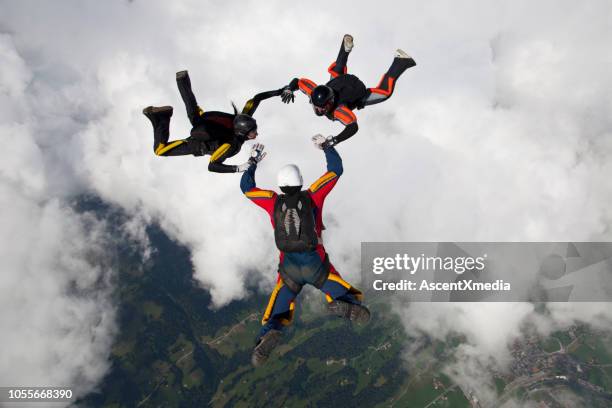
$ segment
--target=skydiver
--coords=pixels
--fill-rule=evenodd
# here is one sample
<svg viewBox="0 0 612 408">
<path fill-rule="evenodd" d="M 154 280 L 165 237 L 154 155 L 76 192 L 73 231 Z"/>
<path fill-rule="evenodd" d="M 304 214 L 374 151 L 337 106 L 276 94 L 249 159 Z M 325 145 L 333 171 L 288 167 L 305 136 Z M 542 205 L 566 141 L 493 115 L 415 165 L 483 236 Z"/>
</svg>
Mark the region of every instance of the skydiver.
<svg viewBox="0 0 612 408">
<path fill-rule="evenodd" d="M 154 131 L 154 153 L 159 156 L 169 156 L 188 155 L 201 156 L 207 154 L 211 155 L 208 169 L 212 172 L 224 173 L 243 172 L 249 167 L 248 162 L 238 165 L 230 165 L 222 163 L 228 158 L 237 154 L 245 141 L 255 139 L 257 135 L 257 123 L 252 116 L 261 101 L 282 94 L 282 89 L 260 93 L 256 95 L 246 103 L 239 115 L 234 105 L 234 114 L 216 111 L 205 112 L 198 104 L 192 91 L 190 79 L 187 71 L 181 71 L 176 74 L 178 88 L 186 107 L 188 117 L 193 127 L 188 138 L 168 142 L 169 136 L 170 119 L 174 109 L 170 106 L 157 107 L 149 106 L 143 110 L 143 114 L 151 121 Z"/>
<path fill-rule="evenodd" d="M 283 167 L 278 174 L 278 184 L 282 194 L 258 188 L 255 182 L 255 174 L 257 165 L 263 157 L 263 146 L 259 145 L 254 146 L 250 160 L 251 164 L 241 179 L 241 190 L 252 202 L 267 211 L 274 229 L 276 246 L 280 251 L 280 259 L 276 286 L 271 295 L 262 320 L 262 326 L 252 356 L 252 365 L 259 366 L 267 360 L 272 351 L 279 343 L 283 327 L 291 323 L 293 316 L 295 299 L 305 284 L 310 284 L 321 290 L 326 296 L 328 312 L 359 324 L 366 324 L 370 317 L 370 311 L 361 304 L 363 294 L 343 279 L 331 263 L 322 241 L 322 211 L 324 200 L 336 184 L 343 171 L 341 158 L 334 148 L 327 145 L 325 137 L 318 135 L 312 138 L 316 146 L 324 151 L 327 163 L 327 172 L 311 185 L 308 190 L 302 190 L 303 181 L 299 168 L 292 164 Z"/>
<path fill-rule="evenodd" d="M 347 73 L 347 64 L 348 56 L 353 47 L 353 37 L 347 33 L 343 38 L 337 58 L 328 68 L 331 79 L 324 85 L 318 85 L 306 78 L 295 78 L 284 88 L 281 97 L 284 103 L 294 102 L 294 91 L 299 89 L 308 96 L 317 116 L 324 116 L 333 121 L 339 120 L 345 127 L 342 132 L 335 136 L 329 136 L 326 142 L 327 146 L 334 146 L 354 135 L 358 130 L 357 119 L 352 110 L 382 102 L 391 97 L 397 80 L 405 70 L 416 65 L 414 59 L 401 49 L 397 50 L 390 68 L 383 76 L 376 88 L 367 88 L 357 76 Z"/>
</svg>

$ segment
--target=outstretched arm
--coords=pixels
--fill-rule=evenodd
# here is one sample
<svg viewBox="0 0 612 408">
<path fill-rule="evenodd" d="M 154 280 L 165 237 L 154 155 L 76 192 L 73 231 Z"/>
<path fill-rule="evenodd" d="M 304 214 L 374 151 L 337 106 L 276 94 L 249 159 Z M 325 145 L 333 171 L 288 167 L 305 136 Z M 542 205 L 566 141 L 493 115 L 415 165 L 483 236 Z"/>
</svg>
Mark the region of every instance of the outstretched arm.
<svg viewBox="0 0 612 408">
<path fill-rule="evenodd" d="M 329 147 L 323 150 L 326 158 L 327 166 L 327 171 L 335 173 L 339 178 L 343 174 L 343 170 L 342 159 L 334 147 Z"/>
<path fill-rule="evenodd" d="M 226 158 L 230 156 L 232 151 L 234 149 L 230 143 L 224 143 L 212 154 L 209 163 L 208 170 L 212 172 L 223 173 L 234 173 L 238 171 L 238 166 L 225 164 L 223 162 Z"/>
<path fill-rule="evenodd" d="M 244 195 L 249 191 L 256 188 L 255 176 L 255 172 L 258 165 L 252 165 L 244 172 L 241 178 L 240 185 L 241 190 Z"/>
<path fill-rule="evenodd" d="M 299 78 L 293 78 L 286 88 L 287 88 L 292 91 L 292 92 L 297 90 L 298 88 Z"/>
<path fill-rule="evenodd" d="M 294 97 L 293 92 L 299 89 L 301 91 L 305 94 L 310 97 L 312 92 L 317 85 L 312 81 L 306 78 L 294 78 L 289 84 L 282 89 L 281 97 L 283 102 L 286 103 L 294 102 Z"/>
<path fill-rule="evenodd" d="M 315 136 L 316 142 L 314 138 L 312 139 L 319 148 L 325 148 L 334 146 L 351 137 L 358 132 L 358 126 L 356 118 L 352 111 L 342 104 L 333 113 L 333 119 L 341 122 L 345 127 L 338 135 L 325 138 L 319 135 Z"/>
<path fill-rule="evenodd" d="M 357 122 L 353 122 L 352 124 L 346 125 L 342 132 L 332 138 L 332 142 L 334 146 L 341 142 L 351 137 L 355 134 L 356 134 L 358 130 L 358 126 Z"/>
<path fill-rule="evenodd" d="M 238 172 L 237 167 L 236 165 L 228 165 L 218 162 L 210 162 L 208 168 L 209 172 L 224 173 L 233 173 Z"/>
<path fill-rule="evenodd" d="M 241 146 L 233 146 L 228 143 L 225 143 L 216 150 L 211 156 L 210 162 L 208 167 L 209 171 L 222 173 L 241 172 L 245 172 L 252 166 L 260 162 L 266 155 L 263 144 L 257 143 L 252 146 L 249 159 L 245 163 L 238 165 L 227 165 L 222 162 L 229 156 L 234 154 L 237 149 L 239 150 Z"/>
<path fill-rule="evenodd" d="M 357 119 L 355 115 L 348 107 L 344 105 L 340 105 L 333 113 L 334 120 L 340 121 L 345 127 L 342 132 L 335 136 L 331 138 L 331 146 L 336 145 L 341 142 L 351 137 L 358 132 L 358 128 Z"/>
<path fill-rule="evenodd" d="M 255 172 L 257 168 L 257 164 L 252 164 L 243 174 L 241 178 L 240 186 L 242 193 L 255 204 L 267 211 L 271 218 L 272 216 L 277 195 L 274 191 L 257 188 L 255 180 Z"/>
<path fill-rule="evenodd" d="M 343 172 L 342 161 L 337 151 L 332 147 L 325 147 L 324 149 L 327 165 L 327 172 L 311 185 L 309 189 L 312 198 L 317 206 L 321 207 L 326 197 L 335 186 Z M 318 145 L 317 141 L 313 138 L 315 145 Z"/>
<path fill-rule="evenodd" d="M 280 88 L 280 89 L 264 92 L 259 93 L 255 95 L 252 99 L 248 100 L 242 110 L 242 114 L 246 114 L 252 116 L 253 116 L 261 101 L 268 99 L 272 97 L 279 96 L 283 93 L 284 88 Z"/>
</svg>

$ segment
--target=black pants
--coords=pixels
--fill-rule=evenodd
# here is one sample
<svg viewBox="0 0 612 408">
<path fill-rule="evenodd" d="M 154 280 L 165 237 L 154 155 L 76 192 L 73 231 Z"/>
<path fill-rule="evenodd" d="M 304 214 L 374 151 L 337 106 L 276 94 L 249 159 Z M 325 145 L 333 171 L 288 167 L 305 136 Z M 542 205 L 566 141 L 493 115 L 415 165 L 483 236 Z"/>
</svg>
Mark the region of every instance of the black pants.
<svg viewBox="0 0 612 408">
<path fill-rule="evenodd" d="M 191 81 L 186 71 L 184 74 L 177 78 L 177 85 L 186 108 L 188 117 L 193 127 L 192 136 L 194 132 L 198 133 L 197 138 L 180 139 L 168 143 L 170 119 L 166 120 L 160 121 L 154 129 L 154 150 L 156 155 L 166 156 L 194 155 L 199 156 L 206 153 L 203 142 L 206 137 L 203 127 L 199 120 L 202 111 L 198 104 L 191 88 Z"/>
<path fill-rule="evenodd" d="M 394 90 L 396 80 L 400 77 L 403 72 L 409 68 L 416 65 L 412 58 L 394 58 L 390 67 L 384 75 L 378 85 L 374 88 L 368 88 L 366 96 L 360 104 L 360 107 L 371 105 L 382 102 L 391 97 Z M 347 63 L 349 53 L 345 51 L 343 43 L 341 43 L 340 49 L 336 60 L 329 66 L 328 71 L 332 78 L 347 73 Z"/>
<path fill-rule="evenodd" d="M 177 86 L 186 108 L 187 115 L 191 123 L 194 127 L 200 124 L 199 119 L 202 113 L 202 109 L 198 105 L 194 94 L 193 93 L 189 76 L 187 72 L 185 72 L 179 77 L 177 77 Z"/>
</svg>

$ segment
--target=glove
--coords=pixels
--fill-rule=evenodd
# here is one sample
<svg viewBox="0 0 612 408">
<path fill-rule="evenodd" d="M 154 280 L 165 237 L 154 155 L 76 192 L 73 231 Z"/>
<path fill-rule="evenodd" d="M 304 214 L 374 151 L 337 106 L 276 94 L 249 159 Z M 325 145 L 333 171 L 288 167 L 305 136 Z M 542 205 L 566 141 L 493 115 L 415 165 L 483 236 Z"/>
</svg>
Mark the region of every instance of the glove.
<svg viewBox="0 0 612 408">
<path fill-rule="evenodd" d="M 264 144 L 257 143 L 252 146 L 249 159 L 244 163 L 236 166 L 236 172 L 243 172 L 248 170 L 252 165 L 256 165 L 258 163 L 266 156 L 266 152 L 263 152 L 264 148 Z"/>
<path fill-rule="evenodd" d="M 282 102 L 287 104 L 295 102 L 294 101 L 295 96 L 293 92 L 288 85 L 287 87 L 284 87 L 282 92 L 281 97 Z"/>
<path fill-rule="evenodd" d="M 313 135 L 312 140 L 315 146 L 319 149 L 323 150 L 330 147 L 334 146 L 335 144 L 333 136 L 324 137 L 323 135 L 318 134 L 314 136 Z"/>
<path fill-rule="evenodd" d="M 260 162 L 260 161 L 264 159 L 267 153 L 263 151 L 265 146 L 263 144 L 257 143 L 252 146 L 250 154 L 249 162 L 253 163 L 251 164 L 256 164 Z"/>
</svg>

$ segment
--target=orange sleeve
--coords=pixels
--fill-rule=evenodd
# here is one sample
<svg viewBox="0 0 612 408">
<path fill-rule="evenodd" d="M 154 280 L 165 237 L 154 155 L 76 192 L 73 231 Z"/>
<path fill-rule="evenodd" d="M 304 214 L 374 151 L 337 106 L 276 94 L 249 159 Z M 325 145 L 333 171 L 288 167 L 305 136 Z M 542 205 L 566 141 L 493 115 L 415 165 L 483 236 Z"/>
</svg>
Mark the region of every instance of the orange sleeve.
<svg viewBox="0 0 612 408">
<path fill-rule="evenodd" d="M 357 119 L 355 115 L 348 107 L 344 105 L 340 105 L 334 112 L 334 119 L 339 121 L 345 125 L 346 126 L 357 121 Z"/>
<path fill-rule="evenodd" d="M 309 96 L 310 96 L 312 92 L 317 85 L 312 81 L 306 78 L 300 78 L 298 82 L 298 88 L 305 94 Z"/>
</svg>

